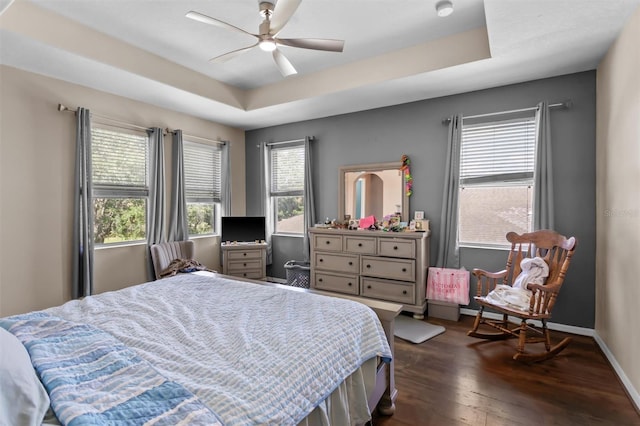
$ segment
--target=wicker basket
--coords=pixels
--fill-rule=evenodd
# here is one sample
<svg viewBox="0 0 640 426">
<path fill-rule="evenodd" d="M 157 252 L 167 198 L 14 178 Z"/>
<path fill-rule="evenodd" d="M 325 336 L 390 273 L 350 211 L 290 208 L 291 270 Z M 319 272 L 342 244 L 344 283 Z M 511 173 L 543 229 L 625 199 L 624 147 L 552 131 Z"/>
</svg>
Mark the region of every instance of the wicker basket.
<svg viewBox="0 0 640 426">
<path fill-rule="evenodd" d="M 284 265 L 286 272 L 287 285 L 304 288 L 310 288 L 310 262 L 303 262 L 291 260 Z"/>
</svg>

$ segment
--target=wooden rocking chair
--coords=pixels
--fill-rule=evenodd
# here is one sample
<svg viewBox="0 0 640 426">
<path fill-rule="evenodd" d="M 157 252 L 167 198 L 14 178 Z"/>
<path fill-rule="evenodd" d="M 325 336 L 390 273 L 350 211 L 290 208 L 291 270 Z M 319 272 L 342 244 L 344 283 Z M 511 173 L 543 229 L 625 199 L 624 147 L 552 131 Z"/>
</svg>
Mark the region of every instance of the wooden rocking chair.
<svg viewBox="0 0 640 426">
<path fill-rule="evenodd" d="M 576 246 L 575 237 L 567 238 L 552 230 L 541 230 L 520 235 L 510 231 L 506 236 L 511 246 L 505 270 L 495 273 L 488 272 L 480 269 L 473 269 L 472 273 L 477 279 L 477 294 L 473 299 L 481 306 L 474 322 L 473 329 L 468 332 L 468 336 L 492 340 L 498 340 L 514 337 L 518 338 L 517 351 L 513 359 L 528 362 L 535 362 L 551 358 L 560 352 L 570 343 L 571 339 L 567 337 L 553 347 L 547 323 L 564 279 Z M 512 285 L 521 272 L 521 260 L 527 258 L 542 257 L 549 267 L 549 274 L 544 285 L 530 283 L 525 285 L 531 293 L 528 311 L 495 304 L 486 297 L 498 284 Z M 525 352 L 525 345 L 530 343 L 544 343 L 546 351 L 535 353 Z M 494 320 L 483 317 L 485 307 L 502 314 L 502 320 Z M 494 328 L 499 332 L 489 332 L 479 331 L 479 327 L 484 324 Z M 541 326 L 530 324 L 531 319 L 539 321 Z M 509 317 L 520 319 L 519 324 L 509 319 Z"/>
</svg>

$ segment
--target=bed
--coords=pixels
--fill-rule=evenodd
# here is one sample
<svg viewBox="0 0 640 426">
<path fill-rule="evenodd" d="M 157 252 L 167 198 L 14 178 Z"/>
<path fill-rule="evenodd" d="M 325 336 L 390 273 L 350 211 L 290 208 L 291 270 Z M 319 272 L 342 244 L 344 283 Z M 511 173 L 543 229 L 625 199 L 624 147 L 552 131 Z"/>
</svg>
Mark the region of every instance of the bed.
<svg viewBox="0 0 640 426">
<path fill-rule="evenodd" d="M 3 414 L 23 408 L 26 413 L 14 413 L 22 424 L 98 424 L 118 422 L 122 424 L 285 425 L 341 425 L 366 423 L 375 407 L 385 414 L 393 414 L 396 391 L 393 380 L 393 331 L 393 319 L 401 309 L 399 305 L 374 302 L 332 297 L 289 287 L 241 280 L 219 274 L 198 271 L 68 302 L 58 307 L 0 319 L 3 343 L 2 364 L 22 380 L 21 387 L 0 403 Z M 2 375 L 3 395 L 8 387 L 5 371 Z"/>
</svg>

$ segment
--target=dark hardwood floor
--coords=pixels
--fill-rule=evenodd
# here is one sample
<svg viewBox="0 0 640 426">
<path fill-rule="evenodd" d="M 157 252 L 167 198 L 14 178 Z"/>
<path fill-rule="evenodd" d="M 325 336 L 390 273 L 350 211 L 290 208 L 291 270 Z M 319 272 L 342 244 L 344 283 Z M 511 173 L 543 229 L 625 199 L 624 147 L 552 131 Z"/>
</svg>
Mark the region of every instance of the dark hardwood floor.
<svg viewBox="0 0 640 426">
<path fill-rule="evenodd" d="M 511 425 L 640 425 L 640 416 L 611 367 L 592 337 L 572 335 L 573 341 L 566 349 L 553 359 L 530 365 L 512 360 L 515 349 L 515 340 L 488 342 L 466 336 L 474 317 L 462 316 L 459 322 L 428 318 L 430 323 L 443 325 L 446 329 L 444 333 L 418 345 L 395 338 L 395 374 L 398 393 L 395 415 L 388 417 L 374 415 L 373 426 L 484 425 L 488 426 Z M 553 331 L 554 342 L 568 334 Z"/>
</svg>

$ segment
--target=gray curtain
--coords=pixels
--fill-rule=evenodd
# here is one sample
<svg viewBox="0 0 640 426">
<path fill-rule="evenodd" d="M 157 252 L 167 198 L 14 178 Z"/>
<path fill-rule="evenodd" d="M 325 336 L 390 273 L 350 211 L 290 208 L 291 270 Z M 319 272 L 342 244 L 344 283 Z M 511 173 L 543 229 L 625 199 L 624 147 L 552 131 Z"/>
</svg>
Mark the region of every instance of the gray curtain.
<svg viewBox="0 0 640 426">
<path fill-rule="evenodd" d="M 445 178 L 443 192 L 443 202 L 440 223 L 440 232 L 438 246 L 438 253 L 436 266 L 440 267 L 455 268 L 460 268 L 458 237 L 457 231 L 458 225 L 458 199 L 460 167 L 460 156 L 463 116 L 458 114 L 451 117 L 448 132 L 448 146 L 446 163 L 445 168 Z"/>
<path fill-rule="evenodd" d="M 266 142 L 260 143 L 260 170 L 261 182 L 260 186 L 261 190 L 261 213 L 266 219 L 266 230 L 265 234 L 267 246 L 267 265 L 272 265 L 272 236 L 273 232 L 272 213 L 273 208 L 270 202 L 269 173 L 269 164 L 270 148 Z"/>
<path fill-rule="evenodd" d="M 536 117 L 536 152 L 534 178 L 533 211 L 534 230 L 545 229 L 554 229 L 554 211 L 553 188 L 552 158 L 550 128 L 550 116 L 548 103 L 545 101 L 537 104 Z"/>
<path fill-rule="evenodd" d="M 74 299 L 91 295 L 93 291 L 93 248 L 94 243 L 93 230 L 92 185 L 91 154 L 91 133 L 90 110 L 78 107 L 76 114 L 77 121 L 76 134 L 76 156 L 74 190 L 74 211 L 73 238 L 72 246 L 73 252 L 72 277 L 72 295 Z"/>
<path fill-rule="evenodd" d="M 147 208 L 147 243 L 149 247 L 154 244 L 165 241 L 165 212 L 165 186 L 163 130 L 159 128 L 153 128 L 148 130 L 149 138 L 149 194 Z M 153 280 L 155 276 L 152 261 L 149 250 L 147 250 L 147 271 L 149 280 Z"/>
<path fill-rule="evenodd" d="M 310 258 L 310 250 L 308 230 L 309 228 L 313 227 L 316 222 L 313 182 L 311 146 L 310 147 L 311 138 L 306 136 L 304 149 L 305 163 L 304 202 L 304 222 L 305 226 L 303 244 L 303 251 L 304 261 L 308 262 Z"/>
<path fill-rule="evenodd" d="M 230 144 L 227 140 L 222 147 L 222 178 L 221 182 L 222 186 L 221 215 L 224 216 L 231 216 L 231 175 Z"/>
<path fill-rule="evenodd" d="M 169 220 L 168 241 L 184 241 L 189 239 L 188 230 L 187 212 L 184 175 L 184 155 L 182 130 L 175 130 L 172 134 L 172 190 Z"/>
</svg>

